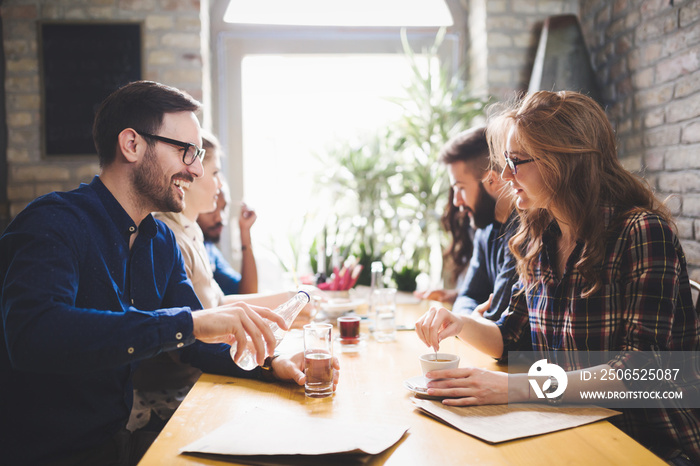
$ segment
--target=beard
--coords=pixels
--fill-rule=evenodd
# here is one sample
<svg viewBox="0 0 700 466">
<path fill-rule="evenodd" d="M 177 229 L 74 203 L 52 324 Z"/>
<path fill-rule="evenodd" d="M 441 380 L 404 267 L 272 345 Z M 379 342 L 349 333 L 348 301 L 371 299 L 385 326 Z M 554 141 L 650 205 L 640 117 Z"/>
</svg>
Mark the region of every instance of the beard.
<svg viewBox="0 0 700 466">
<path fill-rule="evenodd" d="M 144 159 L 140 167 L 133 172 L 131 181 L 136 194 L 141 200 L 142 204 L 150 204 L 151 208 L 149 210 L 156 212 L 181 212 L 184 207 L 184 200 L 180 199 L 173 187 L 173 179 L 167 179 L 160 165 L 158 164 L 154 149 L 150 147 L 145 152 Z M 191 181 L 191 175 L 187 174 L 180 174 L 179 177 Z"/>
<path fill-rule="evenodd" d="M 223 227 L 223 223 L 219 222 L 215 224 L 206 228 L 202 228 L 203 238 L 204 236 L 205 241 L 213 243 L 219 243 L 221 236 L 221 230 Z"/>
<path fill-rule="evenodd" d="M 479 185 L 479 191 L 477 200 L 475 204 L 475 210 L 471 216 L 471 223 L 473 228 L 484 228 L 495 221 L 495 212 L 496 200 L 491 197 L 481 183 Z"/>
</svg>

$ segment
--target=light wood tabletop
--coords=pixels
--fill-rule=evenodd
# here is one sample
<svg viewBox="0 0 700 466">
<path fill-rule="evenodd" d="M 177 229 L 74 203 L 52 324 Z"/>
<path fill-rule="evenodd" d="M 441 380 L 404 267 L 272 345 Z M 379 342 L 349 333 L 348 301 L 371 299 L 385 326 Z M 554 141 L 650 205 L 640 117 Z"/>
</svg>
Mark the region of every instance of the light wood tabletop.
<svg viewBox="0 0 700 466">
<path fill-rule="evenodd" d="M 399 331 L 395 342 L 380 343 L 369 338 L 357 354 L 336 352 L 341 364 L 340 379 L 336 393 L 332 397 L 324 399 L 305 398 L 303 388 L 292 384 L 273 383 L 205 374 L 199 380 L 143 458 L 139 465 L 237 465 L 229 459 L 179 454 L 181 448 L 235 419 L 237 414 L 255 407 L 288 412 L 301 416 L 323 417 L 352 422 L 394 422 L 410 426 L 409 430 L 397 444 L 370 460 L 371 465 L 431 465 L 504 464 L 525 465 L 562 464 L 648 465 L 667 464 L 607 421 L 602 421 L 568 430 L 491 445 L 419 412 L 411 403 L 412 393 L 403 387 L 403 381 L 420 374 L 418 356 L 428 351 L 413 331 Z M 454 337 L 441 343 L 441 351 L 459 354 L 461 358 L 460 367 L 472 366 L 503 371 L 508 369 Z M 428 307 L 428 303 L 399 305 L 397 323 L 410 326 Z M 295 332 L 290 332 L 289 339 L 300 338 Z"/>
</svg>

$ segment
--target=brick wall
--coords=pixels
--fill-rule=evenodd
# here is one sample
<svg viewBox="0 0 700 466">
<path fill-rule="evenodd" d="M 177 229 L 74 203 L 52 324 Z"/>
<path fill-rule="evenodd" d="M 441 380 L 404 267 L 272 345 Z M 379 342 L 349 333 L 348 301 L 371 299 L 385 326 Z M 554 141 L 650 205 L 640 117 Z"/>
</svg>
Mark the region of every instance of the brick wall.
<svg viewBox="0 0 700 466">
<path fill-rule="evenodd" d="M 8 198 L 11 216 L 16 215 L 32 199 L 49 191 L 73 189 L 81 182 L 88 181 L 99 171 L 96 156 L 46 158 L 41 155 L 40 114 L 41 108 L 39 67 L 38 20 L 91 21 L 137 21 L 143 23 L 143 41 L 144 79 L 154 80 L 186 90 L 197 99 L 202 100 L 203 72 L 200 8 L 200 0 L 5 0 L 0 8 L 3 24 L 3 40 L 6 57 L 6 94 L 8 137 Z"/>
<path fill-rule="evenodd" d="M 607 113 L 618 133 L 620 159 L 628 169 L 645 177 L 656 191 L 659 198 L 667 201 L 675 217 L 692 278 L 700 282 L 700 0 L 587 0 L 565 1 L 533 0 L 469 0 L 471 35 L 471 81 L 498 99 L 511 97 L 513 92 L 527 89 L 542 22 L 548 16 L 560 14 L 578 14 L 584 35 L 607 107 Z"/>
<path fill-rule="evenodd" d="M 470 53 L 473 65 L 470 69 L 470 79 L 476 85 L 478 90 L 483 90 L 498 99 L 513 97 L 513 92 L 527 90 L 543 21 L 549 16 L 563 14 L 578 14 L 578 0 L 470 0 L 469 9 L 471 17 L 469 21 L 472 47 Z"/>
<path fill-rule="evenodd" d="M 700 0 L 656 0 L 639 1 L 625 0 L 581 0 L 581 23 L 608 106 L 607 112 L 617 131 L 620 157 L 627 168 L 643 175 L 657 191 L 659 199 L 667 199 L 677 222 L 678 232 L 684 247 L 692 278 L 700 281 Z"/>
</svg>

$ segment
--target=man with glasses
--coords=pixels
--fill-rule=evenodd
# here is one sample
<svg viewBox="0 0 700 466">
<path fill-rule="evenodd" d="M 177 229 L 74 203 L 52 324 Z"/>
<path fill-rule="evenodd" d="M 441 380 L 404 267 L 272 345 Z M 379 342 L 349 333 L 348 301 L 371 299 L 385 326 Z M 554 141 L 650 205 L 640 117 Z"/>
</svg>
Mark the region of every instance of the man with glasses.
<svg viewBox="0 0 700 466">
<path fill-rule="evenodd" d="M 101 169 L 91 183 L 69 192 L 54 192 L 37 199 L 15 218 L 0 239 L 1 328 L 0 341 L 0 448 L 3 464 L 134 464 L 146 448 L 124 429 L 132 404 L 131 376 L 139 360 L 179 348 L 182 360 L 214 374 L 262 376 L 263 368 L 246 374 L 232 362 L 226 342 L 252 340 L 260 365 L 275 348 L 275 339 L 264 318 L 286 327 L 283 321 L 268 309 L 238 303 L 192 312 L 202 308 L 186 275 L 181 256 L 172 232 L 149 214 L 155 211 L 182 211 L 186 200 L 184 188 L 203 173 L 200 128 L 195 114 L 200 104 L 174 88 L 143 80 L 123 87 L 104 100 L 96 116 L 93 131 Z M 300 363 L 278 358 L 267 375 L 289 380 L 298 377 Z"/>
<path fill-rule="evenodd" d="M 465 315 L 475 312 L 491 320 L 498 320 L 509 304 L 512 288 L 516 281 L 515 262 L 508 248 L 508 241 L 517 228 L 517 220 L 511 198 L 504 191 L 505 184 L 497 172 L 490 167 L 488 145 L 484 127 L 476 127 L 458 134 L 445 144 L 439 155 L 439 160 L 446 165 L 453 193 L 452 204 L 469 215 L 471 227 L 475 228 L 472 257 L 452 308 L 452 312 Z M 423 298 L 435 299 L 428 292 Z M 430 310 L 422 319 L 431 318 Z"/>
</svg>

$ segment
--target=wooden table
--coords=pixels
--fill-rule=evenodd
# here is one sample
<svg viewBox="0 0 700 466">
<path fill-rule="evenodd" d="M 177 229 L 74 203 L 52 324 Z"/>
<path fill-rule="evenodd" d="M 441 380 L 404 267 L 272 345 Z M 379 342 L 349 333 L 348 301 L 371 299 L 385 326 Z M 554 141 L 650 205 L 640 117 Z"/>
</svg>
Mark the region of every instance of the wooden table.
<svg viewBox="0 0 700 466">
<path fill-rule="evenodd" d="M 411 426 L 408 432 L 396 445 L 373 459 L 371 465 L 431 465 L 502 464 L 532 465 L 553 464 L 598 464 L 613 465 L 646 464 L 667 464 L 607 421 L 544 435 L 492 445 L 472 437 L 415 410 L 410 400 L 412 394 L 403 387 L 403 381 L 421 373 L 417 357 L 427 351 L 413 331 L 399 331 L 395 342 L 379 343 L 370 339 L 358 354 L 337 353 L 341 366 L 340 380 L 335 396 L 324 399 L 306 399 L 303 387 L 205 374 L 201 377 L 144 457 L 139 465 L 228 465 L 237 463 L 180 454 L 179 449 L 236 418 L 236 413 L 255 406 L 276 410 L 287 410 L 303 416 L 316 416 L 353 421 L 393 421 Z M 460 354 L 460 367 L 475 366 L 504 371 L 505 367 L 497 365 L 493 360 L 455 338 L 442 342 L 440 350 Z M 427 304 L 400 305 L 397 323 L 411 325 L 427 308 Z"/>
</svg>

